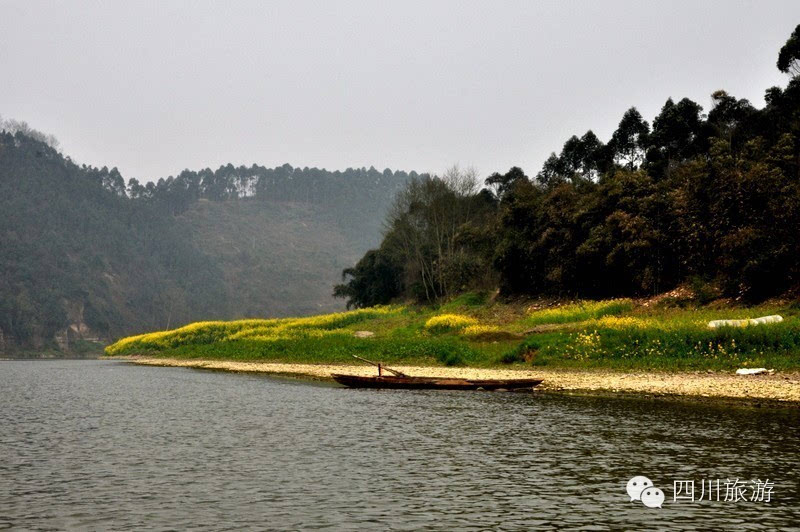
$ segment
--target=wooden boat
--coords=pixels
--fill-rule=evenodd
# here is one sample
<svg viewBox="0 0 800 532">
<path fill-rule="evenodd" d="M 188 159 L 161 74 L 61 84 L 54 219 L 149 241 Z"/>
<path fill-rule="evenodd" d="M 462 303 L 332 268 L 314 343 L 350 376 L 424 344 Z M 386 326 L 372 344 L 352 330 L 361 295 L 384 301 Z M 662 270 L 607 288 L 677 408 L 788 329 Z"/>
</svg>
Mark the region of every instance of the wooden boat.
<svg viewBox="0 0 800 532">
<path fill-rule="evenodd" d="M 479 380 L 452 378 L 398 376 L 381 375 L 377 376 L 360 376 L 340 374 L 333 374 L 332 378 L 337 382 L 346 386 L 354 388 L 403 389 L 431 389 L 454 390 L 497 390 L 501 389 L 510 390 L 532 388 L 541 383 L 542 379 L 505 379 Z"/>
</svg>

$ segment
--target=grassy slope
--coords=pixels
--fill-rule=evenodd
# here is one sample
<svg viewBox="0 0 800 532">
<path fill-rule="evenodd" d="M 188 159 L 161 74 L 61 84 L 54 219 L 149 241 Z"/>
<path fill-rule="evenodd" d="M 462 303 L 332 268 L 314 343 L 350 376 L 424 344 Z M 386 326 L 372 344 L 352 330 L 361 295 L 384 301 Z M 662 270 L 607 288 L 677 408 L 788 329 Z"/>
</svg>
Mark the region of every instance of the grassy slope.
<svg viewBox="0 0 800 532">
<path fill-rule="evenodd" d="M 123 339 L 107 348 L 108 355 L 145 353 L 172 357 L 327 363 L 351 363 L 351 353 L 390 363 L 437 364 L 481 366 L 532 366 L 673 369 L 729 369 L 743 366 L 800 369 L 800 307 L 771 304 L 750 308 L 689 308 L 641 305 L 628 300 L 575 303 L 539 309 L 529 303 L 491 303 L 479 296 L 470 293 L 440 307 L 391 306 L 303 318 L 196 323 L 179 329 Z M 713 319 L 753 317 L 781 313 L 784 323 L 737 328 L 709 329 L 706 322 Z M 356 339 L 352 332 L 362 330 L 373 331 L 374 337 Z"/>
</svg>

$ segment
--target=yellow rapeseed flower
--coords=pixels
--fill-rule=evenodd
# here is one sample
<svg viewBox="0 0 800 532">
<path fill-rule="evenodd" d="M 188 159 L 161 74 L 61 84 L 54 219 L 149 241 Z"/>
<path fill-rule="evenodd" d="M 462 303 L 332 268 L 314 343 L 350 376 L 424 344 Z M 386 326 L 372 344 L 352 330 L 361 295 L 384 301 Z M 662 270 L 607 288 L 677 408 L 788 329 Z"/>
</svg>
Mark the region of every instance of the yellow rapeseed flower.
<svg viewBox="0 0 800 532">
<path fill-rule="evenodd" d="M 475 337 L 491 333 L 495 333 L 500 331 L 499 327 L 492 325 L 469 325 L 462 330 L 461 334 L 467 337 Z"/>
<path fill-rule="evenodd" d="M 425 323 L 425 329 L 432 331 L 460 330 L 472 325 L 477 325 L 478 321 L 474 318 L 468 316 L 455 314 L 444 314 L 432 317 Z"/>
</svg>

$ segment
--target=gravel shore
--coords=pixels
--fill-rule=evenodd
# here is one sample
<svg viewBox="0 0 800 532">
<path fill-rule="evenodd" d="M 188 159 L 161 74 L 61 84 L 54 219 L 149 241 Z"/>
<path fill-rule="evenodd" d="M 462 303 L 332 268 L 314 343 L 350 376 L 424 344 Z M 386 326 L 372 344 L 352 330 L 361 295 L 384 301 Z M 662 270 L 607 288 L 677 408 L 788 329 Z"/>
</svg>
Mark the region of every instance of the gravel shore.
<svg viewBox="0 0 800 532">
<path fill-rule="evenodd" d="M 692 372 L 676 373 L 654 372 L 628 372 L 542 368 L 526 370 L 490 368 L 391 366 L 409 375 L 451 377 L 478 379 L 541 378 L 545 381 L 536 389 L 541 391 L 611 394 L 634 394 L 654 396 L 742 400 L 753 403 L 766 402 L 778 402 L 800 407 L 800 374 L 796 372 L 770 375 L 744 376 L 720 372 Z M 276 374 L 319 379 L 329 379 L 332 373 L 344 373 L 360 375 L 376 375 L 375 368 L 368 366 L 223 361 L 219 360 L 188 360 L 164 358 L 131 356 L 118 358 L 144 365 L 184 367 L 241 372 Z"/>
</svg>

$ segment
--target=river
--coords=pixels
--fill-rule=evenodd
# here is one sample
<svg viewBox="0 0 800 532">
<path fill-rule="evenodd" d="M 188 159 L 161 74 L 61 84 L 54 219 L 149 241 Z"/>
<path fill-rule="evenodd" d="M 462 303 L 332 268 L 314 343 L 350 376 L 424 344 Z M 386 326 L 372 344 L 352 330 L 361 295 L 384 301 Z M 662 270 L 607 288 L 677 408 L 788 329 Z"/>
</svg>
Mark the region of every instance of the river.
<svg viewBox="0 0 800 532">
<path fill-rule="evenodd" d="M 586 527 L 591 530 L 732 528 L 774 530 L 800 523 L 800 414 L 797 410 L 737 407 L 641 399 L 575 397 L 536 393 L 514 393 L 350 390 L 327 384 L 250 375 L 161 367 L 144 367 L 116 361 L 48 361 L 0 361 L 0 528 L 27 529 L 155 530 L 328 529 L 376 530 L 539 529 Z M 660 509 L 629 499 L 625 485 L 635 475 L 646 475 L 667 497 Z M 708 497 L 707 482 L 712 481 L 712 500 L 698 500 L 701 482 Z M 688 498 L 689 480 L 695 481 L 694 503 Z M 675 482 L 686 488 L 675 501 Z"/>
</svg>

